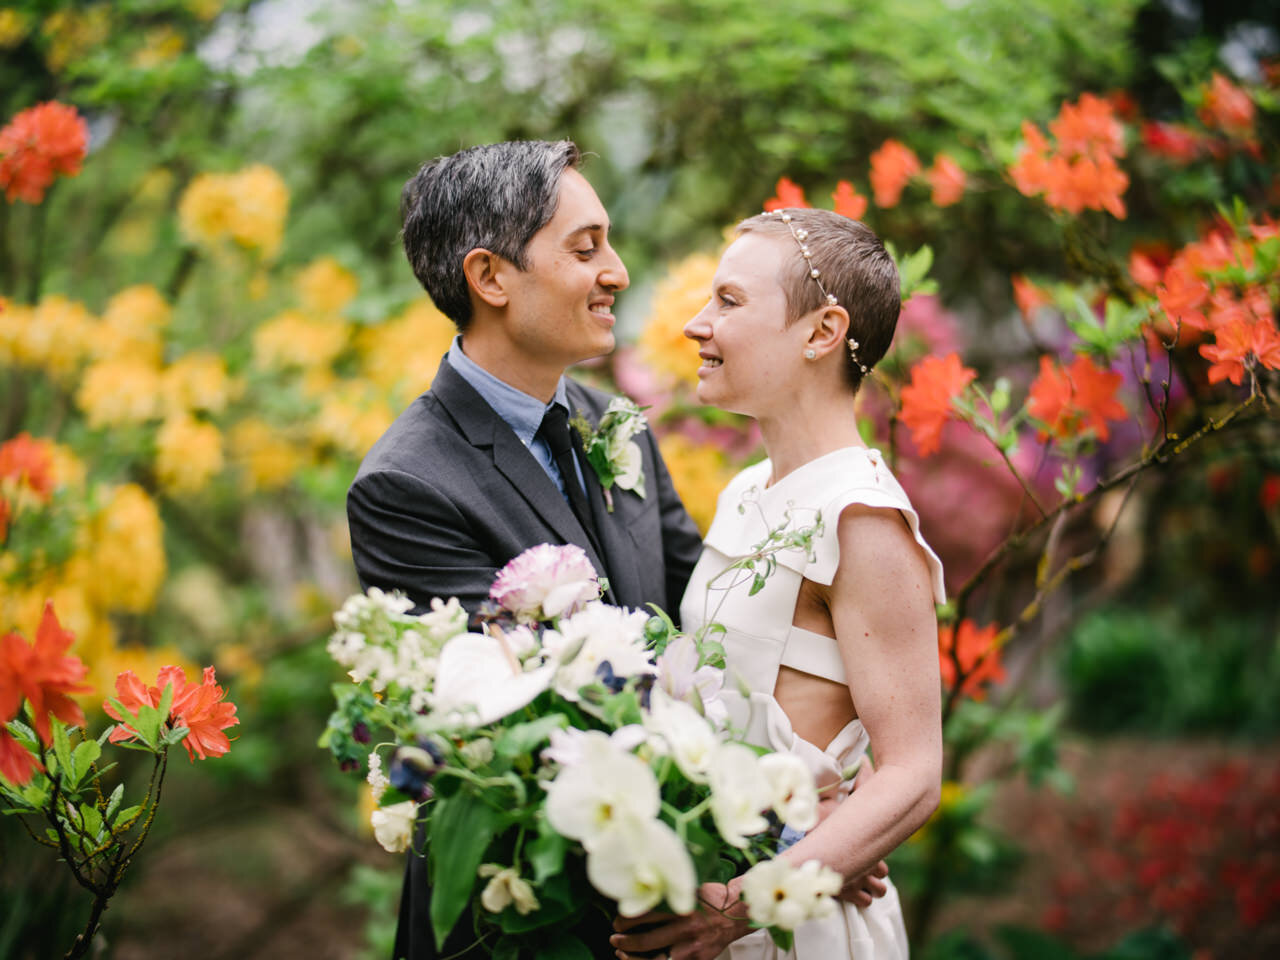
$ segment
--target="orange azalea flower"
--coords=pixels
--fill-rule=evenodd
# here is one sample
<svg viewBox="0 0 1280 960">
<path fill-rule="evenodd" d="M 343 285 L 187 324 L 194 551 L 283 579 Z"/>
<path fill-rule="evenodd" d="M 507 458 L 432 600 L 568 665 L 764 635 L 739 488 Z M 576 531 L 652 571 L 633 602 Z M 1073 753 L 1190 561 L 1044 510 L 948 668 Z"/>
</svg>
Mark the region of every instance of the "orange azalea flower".
<svg viewBox="0 0 1280 960">
<path fill-rule="evenodd" d="M 221 756 L 229 751 L 230 741 L 222 731 L 240 722 L 235 716 L 236 705 L 222 700 L 226 692 L 217 684 L 214 667 L 205 667 L 201 684 L 189 684 L 182 669 L 176 666 L 165 666 L 159 670 L 156 686 L 148 687 L 130 670 L 119 673 L 116 682 L 117 698 L 123 706 L 135 713 L 140 705 L 159 706 L 165 688 L 172 685 L 174 690 L 168 721 L 171 725 L 187 727 L 189 732 L 182 742 L 193 762 L 197 753 L 202 760 L 210 756 Z M 119 723 L 109 736 L 111 743 L 136 737 L 136 733 L 107 700 L 103 705 L 106 712 Z"/>
<path fill-rule="evenodd" d="M 1024 318 L 1029 320 L 1038 308 L 1052 304 L 1052 299 L 1048 292 L 1038 286 L 1024 276 L 1019 274 L 1011 277 L 1015 300 Z"/>
<path fill-rule="evenodd" d="M 1209 285 L 1193 273 L 1183 259 L 1175 259 L 1165 272 L 1163 282 L 1155 291 L 1162 308 L 1172 323 L 1179 323 L 1197 330 L 1205 330 L 1208 324 L 1203 311 L 1209 292 Z"/>
<path fill-rule="evenodd" d="M 1280 333 L 1269 319 L 1239 317 L 1228 322 L 1215 330 L 1215 344 L 1201 344 L 1200 353 L 1212 363 L 1208 373 L 1209 383 L 1217 383 L 1225 379 L 1238 386 L 1242 383 L 1246 367 L 1251 368 L 1258 365 L 1271 369 L 1280 369 Z"/>
<path fill-rule="evenodd" d="M 1030 414 L 1048 425 L 1048 432 L 1040 431 L 1040 440 L 1046 440 L 1050 434 L 1060 439 L 1067 439 L 1083 431 L 1092 430 L 1101 442 L 1109 439 L 1108 420 L 1124 420 L 1128 414 L 1124 407 L 1114 396 L 1122 380 L 1121 374 L 1097 366 L 1088 356 L 1078 354 L 1069 367 L 1059 367 L 1046 356 L 1040 357 L 1040 372 L 1029 389 L 1028 408 Z"/>
<path fill-rule="evenodd" d="M 1115 118 L 1112 105 L 1106 100 L 1087 92 L 1082 94 L 1077 103 L 1063 102 L 1058 116 L 1050 125 L 1050 130 L 1056 139 L 1059 151 L 1064 154 L 1096 158 L 1122 156 L 1125 151 L 1123 125 Z"/>
<path fill-rule="evenodd" d="M 4 187 L 10 204 L 16 198 L 31 204 L 39 204 L 57 172 L 71 177 L 78 173 L 87 148 L 88 134 L 87 126 L 74 107 L 51 101 L 20 111 L 0 133 L 0 187 Z"/>
<path fill-rule="evenodd" d="M 0 724 L 0 776 L 17 786 L 21 786 L 29 782 L 36 770 L 43 770 L 42 764 Z"/>
<path fill-rule="evenodd" d="M 1255 107 L 1247 92 L 1234 84 L 1220 73 L 1215 72 L 1210 82 L 1204 89 L 1203 101 L 1199 113 L 1200 119 L 1208 126 L 1217 128 L 1232 136 L 1246 136 L 1253 132 Z"/>
<path fill-rule="evenodd" d="M 934 162 L 927 175 L 932 188 L 931 200 L 937 207 L 945 207 L 957 203 L 963 196 L 966 184 L 966 173 L 951 157 L 944 153 L 939 153 L 934 157 Z"/>
<path fill-rule="evenodd" d="M 10 509 L 8 501 L 2 496 L 0 496 L 0 544 L 7 538 L 7 528 L 10 515 Z"/>
<path fill-rule="evenodd" d="M 777 181 L 775 188 L 775 196 L 766 201 L 764 205 L 764 211 L 771 212 L 779 209 L 794 208 L 806 208 L 810 205 L 806 202 L 803 188 L 784 176 Z"/>
<path fill-rule="evenodd" d="M 1048 157 L 1049 145 L 1038 127 L 1028 121 L 1023 121 L 1022 126 L 1023 145 L 1015 162 L 1009 169 L 1010 174 L 1017 189 L 1026 196 L 1034 196 L 1044 191 L 1049 181 Z"/>
<path fill-rule="evenodd" d="M 24 696 L 30 702 L 36 731 L 47 745 L 52 741 L 50 713 L 66 724 L 82 725 L 85 721 L 83 710 L 69 695 L 89 692 L 90 686 L 80 683 L 88 669 L 77 657 L 64 655 L 73 640 L 73 634 L 61 628 L 51 602 L 48 602 L 38 628 L 35 643 L 31 646 L 16 632 L 0 637 L 0 718 L 7 720 L 15 716 Z"/>
<path fill-rule="evenodd" d="M 869 176 L 876 204 L 887 209 L 897 204 L 907 183 L 921 168 L 918 158 L 912 150 L 897 140 L 888 139 L 870 156 L 871 170 Z"/>
<path fill-rule="evenodd" d="M 52 494 L 54 484 L 52 451 L 49 442 L 32 438 L 29 433 L 23 432 L 0 446 L 0 478 L 13 478 L 26 486 L 42 500 L 47 502 Z"/>
<path fill-rule="evenodd" d="M 1270 297 L 1266 289 L 1258 285 L 1247 289 L 1242 296 L 1237 297 L 1233 291 L 1226 287 L 1218 287 L 1209 298 L 1207 328 L 1214 329 L 1238 322 L 1251 322 L 1257 319 L 1269 319 L 1271 315 Z"/>
<path fill-rule="evenodd" d="M 1049 160 L 1045 201 L 1051 207 L 1077 215 L 1084 209 L 1106 210 L 1118 219 L 1124 219 L 1127 212 L 1120 196 L 1128 186 L 1129 178 L 1108 155 L 1099 158 L 1081 157 L 1071 160 L 1062 154 L 1056 154 Z"/>
<path fill-rule="evenodd" d="M 832 194 L 835 213 L 859 221 L 865 213 L 869 202 L 866 197 L 859 194 L 849 181 L 842 180 L 837 183 L 836 189 Z"/>
<path fill-rule="evenodd" d="M 952 403 L 976 377 L 976 371 L 961 364 L 958 354 L 952 353 L 944 357 L 928 356 L 912 367 L 911 382 L 901 390 L 902 410 L 900 416 L 911 432 L 911 436 L 921 456 L 927 456 L 939 449 L 942 429 L 953 408 Z"/>
<path fill-rule="evenodd" d="M 979 700 L 985 696 L 983 685 L 989 682 L 1002 682 L 1006 675 L 999 658 L 999 648 L 995 645 L 1000 631 L 995 623 L 979 628 L 971 619 L 964 619 L 957 630 L 951 626 L 940 626 L 938 640 L 941 676 L 944 686 L 950 690 L 957 682 L 956 663 L 958 659 L 961 676 L 961 693 Z"/>
</svg>

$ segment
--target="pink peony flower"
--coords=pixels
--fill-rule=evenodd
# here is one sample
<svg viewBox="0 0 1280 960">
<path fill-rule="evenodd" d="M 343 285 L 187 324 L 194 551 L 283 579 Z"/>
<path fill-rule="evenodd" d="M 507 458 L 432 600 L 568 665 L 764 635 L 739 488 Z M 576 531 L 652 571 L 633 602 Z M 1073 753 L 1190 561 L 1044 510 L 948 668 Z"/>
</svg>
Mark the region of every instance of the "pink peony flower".
<svg viewBox="0 0 1280 960">
<path fill-rule="evenodd" d="M 521 553 L 500 570 L 490 591 L 489 597 L 514 614 L 519 621 L 529 623 L 574 612 L 599 595 L 599 586 L 596 573 L 585 552 L 576 545 L 540 544 Z"/>
</svg>

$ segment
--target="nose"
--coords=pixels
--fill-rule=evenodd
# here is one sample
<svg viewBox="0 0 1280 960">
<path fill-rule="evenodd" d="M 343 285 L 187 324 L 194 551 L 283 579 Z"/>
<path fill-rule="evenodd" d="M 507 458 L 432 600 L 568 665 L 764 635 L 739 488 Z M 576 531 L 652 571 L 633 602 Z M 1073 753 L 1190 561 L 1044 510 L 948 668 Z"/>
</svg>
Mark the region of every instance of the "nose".
<svg viewBox="0 0 1280 960">
<path fill-rule="evenodd" d="M 711 334 L 711 326 L 709 317 L 713 302 L 709 300 L 705 306 L 692 318 L 686 323 L 683 329 L 684 336 L 690 339 L 700 341 L 709 339 Z"/>
<path fill-rule="evenodd" d="M 608 245 L 606 259 L 598 279 L 599 284 L 606 289 L 615 290 L 623 290 L 629 286 L 629 275 L 620 257 L 612 247 Z"/>
</svg>

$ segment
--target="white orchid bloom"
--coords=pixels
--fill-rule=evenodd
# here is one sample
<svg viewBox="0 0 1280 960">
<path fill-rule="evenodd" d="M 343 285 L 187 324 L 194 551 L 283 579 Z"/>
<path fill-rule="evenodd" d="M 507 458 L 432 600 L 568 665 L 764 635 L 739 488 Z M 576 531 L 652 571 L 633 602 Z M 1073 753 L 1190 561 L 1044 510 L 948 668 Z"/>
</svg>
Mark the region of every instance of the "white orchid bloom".
<svg viewBox="0 0 1280 960">
<path fill-rule="evenodd" d="M 719 748 L 719 740 L 714 730 L 702 716 L 689 704 L 672 698 L 658 687 L 651 692 L 650 707 L 644 718 L 645 726 L 660 742 L 653 745 L 662 752 L 670 754 L 683 774 L 692 782 L 705 783 L 713 760 Z"/>
<path fill-rule="evenodd" d="M 692 704 L 701 703 L 704 714 L 718 729 L 723 727 L 728 715 L 727 710 L 720 696 L 724 681 L 724 671 L 711 665 L 698 666 L 699 654 L 694 638 L 686 634 L 680 634 L 670 641 L 656 663 L 659 684 L 672 698 Z"/>
<path fill-rule="evenodd" d="M 521 877 L 515 867 L 505 867 L 495 863 L 480 865 L 477 872 L 479 876 L 491 878 L 481 895 L 481 905 L 490 912 L 498 913 L 513 903 L 518 913 L 525 915 L 538 909 L 540 905 L 531 885 Z"/>
<path fill-rule="evenodd" d="M 483 725 L 494 722 L 525 706 L 550 686 L 556 667 L 552 664 L 525 672 L 506 644 L 499 638 L 477 634 L 462 634 L 449 641 L 441 652 L 436 671 L 433 713 L 464 723 Z"/>
<path fill-rule="evenodd" d="M 408 849 L 411 841 L 416 814 L 417 804 L 413 801 L 405 801 L 390 806 L 377 808 L 372 813 L 370 819 L 376 841 L 387 851 L 393 853 L 401 853 Z"/>
<path fill-rule="evenodd" d="M 626 490 L 633 490 L 643 486 L 643 463 L 642 452 L 638 444 L 634 441 L 627 441 L 611 458 L 612 464 L 616 472 L 614 481 L 619 488 Z"/>
<path fill-rule="evenodd" d="M 719 748 L 712 759 L 708 774 L 711 791 L 710 806 L 717 829 L 726 843 L 739 848 L 747 846 L 747 838 L 767 830 L 768 822 L 761 812 L 769 806 L 769 796 L 759 769 L 759 760 L 754 751 L 741 743 L 728 743 Z"/>
<path fill-rule="evenodd" d="M 596 889 L 617 901 L 619 915 L 631 917 L 645 913 L 665 900 L 675 913 L 686 914 L 694 910 L 697 881 L 695 867 L 686 848 L 672 828 L 657 819 L 627 822 L 602 837 L 598 844 L 588 852 L 586 867 L 588 878 Z"/>
<path fill-rule="evenodd" d="M 833 897 L 839 893 L 842 883 L 840 876 L 815 859 L 794 868 L 784 857 L 758 863 L 743 875 L 740 895 L 748 907 L 751 919 L 758 924 L 777 927 L 784 930 L 794 930 L 803 922 L 830 914 L 836 907 Z"/>
<path fill-rule="evenodd" d="M 817 825 L 819 798 L 813 775 L 803 760 L 793 754 L 772 753 L 759 758 L 759 770 L 764 779 L 770 796 L 770 805 L 781 820 L 795 830 L 806 831 Z"/>
<path fill-rule="evenodd" d="M 585 753 L 585 737 L 597 731 L 586 731 L 573 727 L 552 730 L 550 737 L 550 745 L 541 752 L 542 760 L 555 763 L 563 767 L 574 766 L 583 760 Z M 621 727 L 609 734 L 609 740 L 612 746 L 621 752 L 630 752 L 646 740 L 646 734 L 642 725 L 630 724 Z"/>
<path fill-rule="evenodd" d="M 582 756 L 579 762 L 562 770 L 547 787 L 546 813 L 551 826 L 563 836 L 581 841 L 589 852 L 602 838 L 621 824 L 637 820 L 652 820 L 660 809 L 659 787 L 653 772 L 643 760 L 611 743 L 610 738 L 599 731 L 587 731 L 581 741 Z"/>
</svg>

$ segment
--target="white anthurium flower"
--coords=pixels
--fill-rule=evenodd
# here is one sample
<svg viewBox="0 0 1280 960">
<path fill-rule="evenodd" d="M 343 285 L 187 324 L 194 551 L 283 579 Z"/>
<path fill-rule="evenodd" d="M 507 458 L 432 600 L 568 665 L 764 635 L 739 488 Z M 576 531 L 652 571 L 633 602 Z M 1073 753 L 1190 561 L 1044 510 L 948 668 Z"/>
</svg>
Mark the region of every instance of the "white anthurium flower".
<svg viewBox="0 0 1280 960">
<path fill-rule="evenodd" d="M 643 476 L 642 472 L 643 464 L 642 452 L 638 444 L 634 441 L 628 441 L 621 447 L 611 459 L 616 472 L 614 481 L 619 488 L 626 490 L 635 490 L 638 486 L 643 487 Z"/>
<path fill-rule="evenodd" d="M 758 863 L 742 876 L 741 895 L 748 908 L 751 919 L 760 925 L 777 927 L 784 930 L 794 930 L 804 922 L 830 914 L 836 907 L 833 897 L 839 893 L 842 883 L 840 876 L 816 860 L 807 861 L 799 867 L 794 867 L 782 857 Z"/>
<path fill-rule="evenodd" d="M 724 671 L 711 665 L 698 666 L 699 654 L 695 641 L 688 634 L 680 634 L 670 641 L 656 663 L 659 684 L 672 698 L 695 705 L 700 702 L 705 716 L 718 728 L 723 728 L 729 713 L 720 696 L 724 681 Z"/>
<path fill-rule="evenodd" d="M 553 762 L 563 767 L 573 766 L 584 760 L 586 739 L 593 732 L 571 727 L 563 729 L 554 729 L 550 735 L 550 746 L 542 750 L 541 757 L 546 761 Z M 621 727 L 609 734 L 609 740 L 612 746 L 622 752 L 631 752 L 647 739 L 643 726 L 630 724 Z"/>
<path fill-rule="evenodd" d="M 491 878 L 481 895 L 481 905 L 490 912 L 499 913 L 513 903 L 518 913 L 524 916 L 538 909 L 540 905 L 531 885 L 521 877 L 515 867 L 504 867 L 494 862 L 479 866 L 478 876 Z"/>
<path fill-rule="evenodd" d="M 478 634 L 462 634 L 449 641 L 441 652 L 436 671 L 433 713 L 477 726 L 492 723 L 525 706 L 550 686 L 556 666 L 552 664 L 526 672 L 501 638 Z"/>
<path fill-rule="evenodd" d="M 782 821 L 796 830 L 806 831 L 816 826 L 818 819 L 819 796 L 813 775 L 803 760 L 793 754 L 771 753 L 760 758 L 759 763 L 760 772 L 766 782 L 772 808 Z"/>
<path fill-rule="evenodd" d="M 651 692 L 650 707 L 644 718 L 645 727 L 660 739 L 661 743 L 653 745 L 662 752 L 670 754 L 683 774 L 692 782 L 705 783 L 713 760 L 719 748 L 719 740 L 714 730 L 702 716 L 689 704 L 671 698 L 658 687 Z"/>
<path fill-rule="evenodd" d="M 673 829 L 660 820 L 649 819 L 623 823 L 602 837 L 588 853 L 586 866 L 588 878 L 596 889 L 617 901 L 619 914 L 628 917 L 643 915 L 664 900 L 677 914 L 689 914 L 694 908 L 697 883 L 695 867 L 686 848 Z"/>
<path fill-rule="evenodd" d="M 645 645 L 643 631 L 648 615 L 643 612 L 609 605 L 597 601 L 590 603 L 581 611 L 561 621 L 557 629 L 545 631 L 542 639 L 544 651 L 559 665 L 555 679 L 555 691 L 570 701 L 579 701 L 579 688 L 596 681 L 599 666 L 607 661 L 616 677 L 629 677 L 654 673 Z"/>
<path fill-rule="evenodd" d="M 547 787 L 546 813 L 551 826 L 563 836 L 581 841 L 589 852 L 603 837 L 621 824 L 637 820 L 652 820 L 660 808 L 659 786 L 653 772 L 643 760 L 613 744 L 608 736 L 598 731 L 587 731 L 581 741 L 581 760 L 562 770 Z"/>
<path fill-rule="evenodd" d="M 417 805 L 414 801 L 406 801 L 373 810 L 370 819 L 376 841 L 387 851 L 393 853 L 401 853 L 408 849 L 412 837 Z"/>
<path fill-rule="evenodd" d="M 759 769 L 759 759 L 754 751 L 740 743 L 723 744 L 716 752 L 708 771 L 708 781 L 711 787 L 710 807 L 718 831 L 728 844 L 741 848 L 747 846 L 747 838 L 767 830 L 768 822 L 761 812 L 769 806 L 769 796 Z"/>
</svg>

